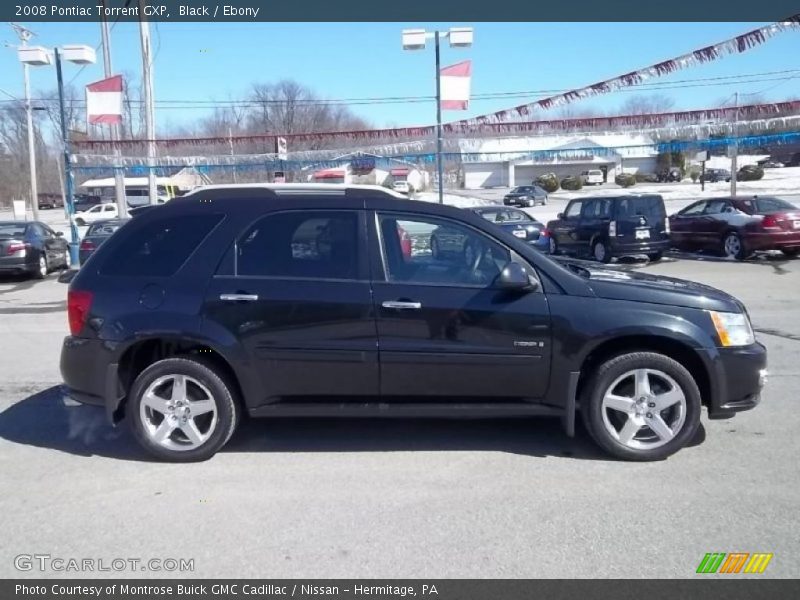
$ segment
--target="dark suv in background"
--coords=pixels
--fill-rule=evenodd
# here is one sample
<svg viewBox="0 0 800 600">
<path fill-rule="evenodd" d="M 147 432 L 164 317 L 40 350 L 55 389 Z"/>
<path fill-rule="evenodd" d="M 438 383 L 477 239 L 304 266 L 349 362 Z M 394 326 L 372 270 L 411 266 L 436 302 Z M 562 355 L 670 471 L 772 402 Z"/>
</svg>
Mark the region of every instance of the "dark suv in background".
<svg viewBox="0 0 800 600">
<path fill-rule="evenodd" d="M 570 201 L 564 212 L 557 215 L 557 220 L 548 222 L 547 226 L 550 236 L 550 254 L 563 253 L 590 257 L 607 264 L 613 257 L 645 255 L 652 261 L 660 260 L 665 252 L 670 248 L 670 230 L 663 199 L 660 195 L 628 195 L 616 197 L 589 197 Z"/>
<path fill-rule="evenodd" d="M 471 211 L 405 199 L 380 187 L 289 185 L 208 187 L 142 212 L 109 238 L 74 277 L 68 291 L 69 336 L 64 339 L 60 365 L 68 398 L 104 407 L 113 423 L 125 417 L 141 446 L 160 458 L 177 461 L 206 460 L 226 444 L 243 413 L 254 417 L 343 416 L 557 416 L 570 436 L 578 413 L 593 439 L 612 456 L 634 460 L 662 459 L 694 439 L 703 405 L 711 418 L 728 418 L 759 403 L 767 353 L 755 340 L 745 306 L 724 292 L 692 282 L 560 264 Z M 445 230 L 461 242 L 434 256 L 430 239 Z"/>
</svg>

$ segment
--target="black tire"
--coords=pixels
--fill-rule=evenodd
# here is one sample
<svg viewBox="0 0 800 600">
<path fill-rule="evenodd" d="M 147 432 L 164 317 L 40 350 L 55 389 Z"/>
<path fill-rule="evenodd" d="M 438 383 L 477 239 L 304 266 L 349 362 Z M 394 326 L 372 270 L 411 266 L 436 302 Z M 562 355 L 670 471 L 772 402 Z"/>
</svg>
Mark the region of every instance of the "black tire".
<svg viewBox="0 0 800 600">
<path fill-rule="evenodd" d="M 661 460 L 673 454 L 692 441 L 700 424 L 701 408 L 701 396 L 695 380 L 686 368 L 671 358 L 661 354 L 650 352 L 635 352 L 614 357 L 599 366 L 584 385 L 581 400 L 581 415 L 586 428 L 596 443 L 609 454 L 617 458 L 633 461 L 648 461 Z M 682 427 L 674 437 L 663 445 L 649 449 L 635 449 L 623 444 L 608 431 L 604 423 L 602 401 L 607 390 L 615 380 L 634 369 L 653 369 L 661 371 L 671 377 L 680 387 L 686 400 L 685 417 Z"/>
<path fill-rule="evenodd" d="M 162 460 L 173 462 L 194 462 L 208 460 L 227 443 L 233 434 L 240 418 L 240 407 L 235 396 L 234 388 L 212 363 L 190 356 L 163 359 L 152 364 L 139 374 L 134 383 L 129 394 L 126 409 L 126 416 L 135 439 L 150 454 Z M 186 450 L 175 450 L 167 448 L 153 441 L 147 432 L 141 417 L 140 408 L 143 395 L 149 386 L 159 378 L 167 375 L 186 375 L 198 381 L 211 392 L 217 414 L 217 423 L 208 439 L 198 447 Z"/>
<path fill-rule="evenodd" d="M 746 259 L 750 254 L 745 245 L 744 241 L 737 231 L 728 231 L 723 237 L 721 241 L 721 252 L 723 256 L 735 259 L 741 261 Z"/>
<path fill-rule="evenodd" d="M 660 261 L 663 257 L 663 252 L 658 252 L 654 253 L 648 254 L 648 259 L 652 262 L 656 262 Z"/>
<path fill-rule="evenodd" d="M 591 249 L 592 258 L 606 264 L 610 263 L 612 259 L 611 249 L 610 248 L 607 241 L 602 239 L 595 239 L 592 244 Z M 602 253 L 600 249 L 600 248 L 602 248 Z"/>
<path fill-rule="evenodd" d="M 543 198 L 541 203 L 543 207 L 544 206 L 547 205 L 548 200 L 546 196 L 545 198 Z"/>
<path fill-rule="evenodd" d="M 551 235 L 549 239 L 548 246 L 549 254 L 554 255 L 559 255 L 560 251 L 557 240 Z"/>
<path fill-rule="evenodd" d="M 800 252 L 800 248 L 793 248 L 789 249 L 784 249 L 780 251 L 788 258 L 796 258 Z"/>
</svg>

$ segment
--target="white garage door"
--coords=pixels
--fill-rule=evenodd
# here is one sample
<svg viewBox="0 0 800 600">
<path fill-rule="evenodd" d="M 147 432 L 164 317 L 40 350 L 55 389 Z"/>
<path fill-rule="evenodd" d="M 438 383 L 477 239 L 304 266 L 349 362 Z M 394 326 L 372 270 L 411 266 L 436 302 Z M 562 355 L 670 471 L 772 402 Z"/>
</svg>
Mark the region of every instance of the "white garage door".
<svg viewBox="0 0 800 600">
<path fill-rule="evenodd" d="M 473 165 L 465 164 L 465 189 L 478 189 L 488 187 L 497 187 L 506 185 L 503 166 L 499 164 L 494 164 L 490 165 L 484 164 L 477 164 Z"/>
<path fill-rule="evenodd" d="M 551 166 L 515 166 L 515 178 L 514 182 L 516 186 L 523 185 L 530 185 L 537 177 L 553 170 Z"/>
</svg>

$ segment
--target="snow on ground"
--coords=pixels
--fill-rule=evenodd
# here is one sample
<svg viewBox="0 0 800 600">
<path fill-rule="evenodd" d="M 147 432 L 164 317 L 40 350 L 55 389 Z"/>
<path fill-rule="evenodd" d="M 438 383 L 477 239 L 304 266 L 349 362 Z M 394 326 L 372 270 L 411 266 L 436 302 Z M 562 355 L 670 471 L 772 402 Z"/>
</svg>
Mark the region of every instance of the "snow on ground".
<svg viewBox="0 0 800 600">
<path fill-rule="evenodd" d="M 443 198 L 444 204 L 462 208 L 467 208 L 475 206 L 492 205 L 497 203 L 494 201 L 477 197 L 473 197 L 465 195 L 459 195 L 444 193 Z M 412 199 L 435 203 L 439 203 L 439 195 L 437 191 L 431 192 L 419 192 L 415 193 Z"/>
</svg>

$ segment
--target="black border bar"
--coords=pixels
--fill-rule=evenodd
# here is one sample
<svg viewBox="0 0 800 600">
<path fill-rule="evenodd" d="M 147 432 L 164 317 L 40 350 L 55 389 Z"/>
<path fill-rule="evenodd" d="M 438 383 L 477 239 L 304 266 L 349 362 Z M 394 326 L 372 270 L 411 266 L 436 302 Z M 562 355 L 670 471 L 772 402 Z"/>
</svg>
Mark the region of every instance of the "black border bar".
<svg viewBox="0 0 800 600">
<path fill-rule="evenodd" d="M 199 579 L 195 580 L 123 579 L 112 580 L 50 579 L 0 580 L 0 597 L 4 600 L 149 600 L 170 599 L 193 600 L 337 600 L 575 600 L 611 599 L 618 600 L 677 600 L 699 599 L 706 600 L 753 600 L 800 597 L 800 582 L 795 579 L 765 579 L 760 576 L 701 576 L 690 579 L 662 580 L 501 580 L 476 579 L 468 580 L 438 579 L 388 580 L 322 580 L 318 579 L 296 580 L 217 580 Z M 327 588 L 337 588 L 338 593 L 321 593 Z M 158 591 L 129 591 L 150 588 Z M 632 557 L 620 557 L 620 561 L 629 561 Z M 123 593 L 123 586 L 128 586 L 128 593 Z M 31 588 L 40 588 L 40 594 Z"/>
<path fill-rule="evenodd" d="M 378 21 L 411 23 L 423 21 L 458 22 L 544 22 L 553 21 L 576 22 L 721 22 L 767 22 L 778 21 L 800 12 L 799 0 L 772 0 L 765 2 L 750 0 L 674 0 L 670 2 L 647 0 L 571 0 L 564 2 L 549 0 L 506 0 L 502 2 L 490 2 L 486 0 L 301 0 L 297 2 L 282 0 L 146 0 L 148 20 L 162 22 L 372 22 Z M 33 22 L 84 22 L 99 21 L 101 0 L 1 0 L 0 5 L 0 19 L 6 21 Z M 106 0 L 110 21 L 134 22 L 139 20 L 138 0 Z M 126 7 L 126 12 L 115 11 Z"/>
</svg>

